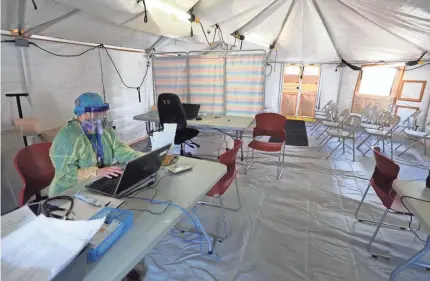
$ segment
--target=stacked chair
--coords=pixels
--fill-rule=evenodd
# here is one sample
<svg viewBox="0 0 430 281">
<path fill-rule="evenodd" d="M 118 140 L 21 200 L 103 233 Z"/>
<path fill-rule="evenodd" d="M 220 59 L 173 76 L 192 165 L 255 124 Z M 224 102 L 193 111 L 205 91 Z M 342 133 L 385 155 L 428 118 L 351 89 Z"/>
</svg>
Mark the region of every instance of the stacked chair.
<svg viewBox="0 0 430 281">
<path fill-rule="evenodd" d="M 334 119 L 333 121 L 328 120 L 324 120 L 321 122 L 323 126 L 327 127 L 324 130 L 317 138 L 318 140 L 328 129 L 333 128 L 338 128 L 346 118 L 350 115 L 350 111 L 349 109 L 345 109 L 339 114 L 335 114 L 337 115 Z"/>
<path fill-rule="evenodd" d="M 427 151 L 426 147 L 427 148 L 426 144 L 427 140 L 430 140 L 430 130 L 426 131 L 428 126 L 430 126 L 430 122 L 427 122 L 424 127 L 424 131 L 418 131 L 411 129 L 404 129 L 403 133 L 404 133 L 407 138 L 407 140 L 403 143 L 396 147 L 396 150 L 402 146 L 409 142 L 409 144 L 404 151 L 399 154 L 400 157 L 403 154 L 411 148 L 418 144 L 420 144 L 424 146 L 424 154 L 427 155 L 426 151 Z"/>
<path fill-rule="evenodd" d="M 381 140 L 383 144 L 383 150 L 385 153 L 385 144 L 386 146 L 385 140 L 388 139 L 390 140 L 391 159 L 393 159 L 393 134 L 398 125 L 400 121 L 400 117 L 396 116 L 389 116 L 387 120 L 385 112 L 380 116 L 379 121 L 374 125 L 378 126 L 374 128 L 368 128 L 364 127 L 364 132 L 362 133 L 367 135 L 365 139 L 357 146 L 358 150 L 363 144 L 369 147 L 364 153 L 363 151 L 363 156 L 369 152 L 373 146 L 377 145 Z M 376 141 L 370 145 L 366 142 L 373 137 L 376 137 Z"/>
<path fill-rule="evenodd" d="M 320 123 L 323 121 L 333 121 L 335 117 L 334 115 L 336 114 L 337 110 L 337 105 L 331 100 L 325 105 L 321 111 L 317 111 L 315 118 L 315 123 L 313 127 L 311 129 L 311 134 L 309 135 L 312 135 L 320 128 L 322 124 Z"/>
<path fill-rule="evenodd" d="M 326 158 L 327 159 L 343 144 L 343 152 L 345 152 L 345 146 L 353 151 L 353 161 L 355 161 L 355 135 L 357 130 L 361 123 L 361 117 L 356 115 L 349 115 L 338 127 L 331 129 L 326 129 L 326 134 L 328 135 L 324 141 L 322 142 L 318 151 L 320 151 L 331 139 L 336 138 L 340 140 L 339 144 L 333 150 Z M 344 142 L 349 139 L 352 140 L 352 148 Z"/>
</svg>

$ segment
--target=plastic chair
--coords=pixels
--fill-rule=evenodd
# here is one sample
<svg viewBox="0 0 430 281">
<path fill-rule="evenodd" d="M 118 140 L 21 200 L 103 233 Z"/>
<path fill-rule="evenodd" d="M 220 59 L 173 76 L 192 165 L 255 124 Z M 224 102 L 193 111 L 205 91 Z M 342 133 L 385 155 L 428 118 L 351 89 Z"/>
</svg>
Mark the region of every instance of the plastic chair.
<svg viewBox="0 0 430 281">
<path fill-rule="evenodd" d="M 285 126 L 286 118 L 280 114 L 272 113 L 261 113 L 256 115 L 256 126 L 253 131 L 253 140 L 248 144 L 248 148 L 246 160 L 246 165 L 245 174 L 247 173 L 250 167 L 254 161 L 254 150 L 265 152 L 278 152 L 278 161 L 277 178 L 280 179 L 282 175 L 282 171 L 284 162 L 285 142 L 286 138 L 285 131 Z M 262 141 L 258 139 L 258 137 L 266 136 L 275 139 L 276 142 Z M 252 160 L 248 165 L 248 157 L 250 147 L 252 150 Z M 281 155 L 282 157 L 282 163 L 281 160 Z"/>
<path fill-rule="evenodd" d="M 199 130 L 192 128 L 187 127 L 186 115 L 181 102 L 179 98 L 176 94 L 170 93 L 163 93 L 159 95 L 157 104 L 160 122 L 162 127 L 164 123 L 173 123 L 177 124 L 177 128 L 174 143 L 181 145 L 180 155 L 185 155 L 185 144 L 193 148 L 201 146 L 191 140 L 199 134 Z"/>
<path fill-rule="evenodd" d="M 239 151 L 242 146 L 243 142 L 242 140 L 234 140 L 234 147 L 220 155 L 219 162 L 227 166 L 227 172 L 212 188 L 206 195 L 211 197 L 215 197 L 219 199 L 220 203 L 219 205 L 204 201 L 197 202 L 200 204 L 221 208 L 222 217 L 224 229 L 224 235 L 220 239 L 225 239 L 227 235 L 227 223 L 225 217 L 224 210 L 238 211 L 241 207 L 240 195 L 238 187 L 237 177 L 236 162 L 237 155 Z M 231 185 L 233 181 L 235 182 L 238 204 L 238 208 L 233 208 L 224 206 L 222 196 L 228 189 Z"/>
<path fill-rule="evenodd" d="M 35 201 L 39 201 L 43 199 L 41 195 L 40 191 L 49 186 L 54 177 L 55 171 L 49 156 L 49 150 L 51 146 L 51 143 L 41 143 L 39 144 L 33 144 L 22 149 L 18 152 L 14 159 L 14 165 L 23 182 L 23 186 L 20 192 L 19 206 L 22 206 L 33 196 L 37 197 Z"/>
<path fill-rule="evenodd" d="M 376 165 L 368 186 L 358 207 L 355 213 L 355 216 L 359 222 L 365 222 L 373 224 L 377 224 L 377 227 L 369 242 L 367 249 L 372 256 L 372 257 L 396 258 L 378 253 L 372 252 L 372 245 L 381 227 L 384 226 L 399 228 L 403 230 L 412 230 L 409 227 L 383 223 L 388 213 L 407 216 L 413 216 L 403 205 L 400 198 L 397 194 L 393 187 L 393 182 L 397 179 L 400 169 L 399 165 L 398 165 L 390 159 L 382 154 L 379 147 L 371 147 L 374 153 Z M 372 187 L 384 206 L 385 207 L 385 211 L 380 221 L 367 220 L 358 217 L 358 214 L 364 200 L 370 188 Z M 418 230 L 420 226 L 418 221 L 418 226 L 416 230 Z"/>
</svg>

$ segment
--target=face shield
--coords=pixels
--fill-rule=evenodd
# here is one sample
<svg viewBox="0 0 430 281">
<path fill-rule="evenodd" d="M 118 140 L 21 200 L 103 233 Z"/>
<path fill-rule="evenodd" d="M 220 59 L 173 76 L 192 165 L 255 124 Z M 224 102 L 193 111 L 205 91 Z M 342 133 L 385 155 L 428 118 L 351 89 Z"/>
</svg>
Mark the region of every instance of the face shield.
<svg viewBox="0 0 430 281">
<path fill-rule="evenodd" d="M 84 112 L 80 117 L 82 127 L 87 134 L 96 134 L 101 135 L 105 129 L 110 128 L 111 124 L 108 118 L 109 104 L 105 103 L 105 104 L 98 106 L 85 107 Z"/>
</svg>

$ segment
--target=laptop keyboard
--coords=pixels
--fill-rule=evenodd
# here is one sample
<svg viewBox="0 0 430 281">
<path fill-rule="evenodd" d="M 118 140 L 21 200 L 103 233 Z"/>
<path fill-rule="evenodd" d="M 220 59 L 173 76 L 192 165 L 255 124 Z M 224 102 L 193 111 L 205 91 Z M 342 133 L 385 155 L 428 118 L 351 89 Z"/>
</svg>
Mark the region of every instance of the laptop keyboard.
<svg viewBox="0 0 430 281">
<path fill-rule="evenodd" d="M 113 195 L 120 180 L 120 176 L 115 178 L 110 179 L 106 178 L 102 178 L 88 185 L 88 188 L 95 190 L 100 191 L 107 194 Z"/>
</svg>

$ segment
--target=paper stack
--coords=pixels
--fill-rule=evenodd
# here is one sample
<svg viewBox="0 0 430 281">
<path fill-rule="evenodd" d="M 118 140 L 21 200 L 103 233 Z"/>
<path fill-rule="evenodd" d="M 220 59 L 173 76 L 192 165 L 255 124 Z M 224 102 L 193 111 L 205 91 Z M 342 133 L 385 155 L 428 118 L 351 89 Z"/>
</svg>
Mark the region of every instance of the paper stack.
<svg viewBox="0 0 430 281">
<path fill-rule="evenodd" d="M 1 279 L 11 281 L 23 280 L 30 281 L 42 281 L 51 280 L 69 264 L 82 250 L 103 225 L 105 219 L 85 221 L 68 221 L 48 218 L 43 215 L 36 216 L 30 214 L 31 212 L 27 206 L 2 217 L 2 222 Z"/>
</svg>

